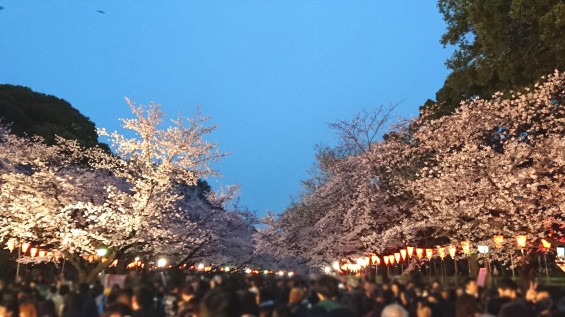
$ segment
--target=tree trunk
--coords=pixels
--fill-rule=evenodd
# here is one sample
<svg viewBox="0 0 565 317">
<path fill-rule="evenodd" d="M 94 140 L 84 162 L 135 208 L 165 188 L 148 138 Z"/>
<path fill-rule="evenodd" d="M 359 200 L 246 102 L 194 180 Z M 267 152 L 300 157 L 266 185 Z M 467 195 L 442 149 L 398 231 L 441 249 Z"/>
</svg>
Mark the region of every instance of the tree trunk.
<svg viewBox="0 0 565 317">
<path fill-rule="evenodd" d="M 77 270 L 79 279 L 78 283 L 93 283 L 97 279 L 99 274 L 109 267 L 116 257 L 116 252 L 110 252 L 110 253 L 104 262 L 100 261 L 94 266 L 90 265 L 87 261 L 83 260 L 79 255 L 66 252 L 64 252 L 65 257 L 67 258 L 69 263 Z"/>
</svg>

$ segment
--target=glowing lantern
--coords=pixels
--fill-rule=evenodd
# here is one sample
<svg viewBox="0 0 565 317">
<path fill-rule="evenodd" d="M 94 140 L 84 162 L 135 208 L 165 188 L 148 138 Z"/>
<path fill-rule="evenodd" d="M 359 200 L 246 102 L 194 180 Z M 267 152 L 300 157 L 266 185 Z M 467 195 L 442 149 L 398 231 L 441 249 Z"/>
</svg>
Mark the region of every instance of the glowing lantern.
<svg viewBox="0 0 565 317">
<path fill-rule="evenodd" d="M 411 259 L 412 255 L 413 257 L 414 247 L 410 247 L 409 245 L 406 249 L 408 254 L 408 258 L 409 256 Z"/>
<path fill-rule="evenodd" d="M 406 260 L 407 255 L 407 251 L 405 249 L 401 249 L 400 252 L 401 256 L 403 260 Z"/>
<path fill-rule="evenodd" d="M 401 257 L 400 253 L 396 253 L 395 252 L 394 257 L 397 263 L 400 263 L 400 259 Z"/>
<path fill-rule="evenodd" d="M 388 256 L 389 258 L 389 262 L 391 265 L 395 263 L 395 259 L 394 255 L 390 255 Z"/>
<path fill-rule="evenodd" d="M 89 258 L 86 260 L 90 263 L 92 263 L 94 261 L 94 257 L 91 255 L 87 257 Z"/>
<path fill-rule="evenodd" d="M 51 259 L 54 257 L 54 253 L 50 251 L 48 252 L 47 253 L 47 257 Z"/>
<path fill-rule="evenodd" d="M 438 253 L 441 259 L 443 260 L 446 256 L 445 247 L 439 247 L 438 245 L 437 250 L 438 248 Z"/>
<path fill-rule="evenodd" d="M 30 246 L 30 244 L 28 243 L 23 243 L 21 246 L 22 252 L 25 253 L 26 253 Z"/>
<path fill-rule="evenodd" d="M 372 254 L 371 259 L 372 263 L 376 265 L 378 265 L 379 260 L 378 257 L 379 256 L 373 255 Z"/>
<path fill-rule="evenodd" d="M 452 258 L 455 258 L 457 249 L 455 246 L 449 246 L 448 249 L 449 253 Z"/>
<path fill-rule="evenodd" d="M 111 263 L 110 267 L 116 267 L 118 263 L 118 260 L 116 259 Z"/>
<path fill-rule="evenodd" d="M 38 251 L 38 249 L 36 248 L 31 248 L 30 251 L 30 255 L 33 257 L 35 257 Z"/>
<path fill-rule="evenodd" d="M 338 261 L 334 261 L 332 265 L 332 266 L 335 271 L 339 271 L 340 270 L 340 266 Z"/>
<path fill-rule="evenodd" d="M 12 241 L 8 241 L 7 245 L 10 252 L 12 252 L 14 250 L 15 246 L 13 242 Z"/>
<path fill-rule="evenodd" d="M 486 245 L 478 245 L 478 250 L 480 254 L 487 254 L 489 251 L 489 247 Z"/>
<path fill-rule="evenodd" d="M 364 258 L 358 258 L 357 261 L 356 261 L 359 266 L 364 267 L 368 264 L 368 262 L 366 263 Z"/>
<path fill-rule="evenodd" d="M 516 237 L 517 243 L 520 248 L 525 248 L 526 246 L 527 237 L 525 235 L 521 235 Z"/>
<path fill-rule="evenodd" d="M 424 250 L 421 248 L 416 248 L 416 253 L 418 258 L 421 259 L 422 259 Z"/>
<path fill-rule="evenodd" d="M 383 256 L 384 261 L 385 265 L 388 265 L 389 263 L 389 257 L 385 255 L 386 256 Z"/>
<path fill-rule="evenodd" d="M 565 247 L 563 246 L 558 246 L 557 248 L 556 246 L 557 256 L 557 257 L 561 259 L 565 259 Z"/>
<path fill-rule="evenodd" d="M 432 258 L 433 254 L 433 249 L 426 249 L 426 257 L 430 260 Z"/>
<path fill-rule="evenodd" d="M 470 250 L 470 242 L 468 241 L 462 241 L 461 244 L 463 253 L 465 254 L 469 254 Z"/>
<path fill-rule="evenodd" d="M 498 235 L 494 237 L 495 246 L 498 248 L 500 248 L 501 247 L 504 240 L 504 237 L 502 235 Z"/>
<path fill-rule="evenodd" d="M 541 240 L 541 241 L 544 248 L 548 249 L 551 248 L 551 243 L 548 241 L 544 239 Z"/>
<path fill-rule="evenodd" d="M 39 253 L 39 257 L 45 257 L 46 255 L 46 251 L 44 250 L 40 250 Z"/>
</svg>

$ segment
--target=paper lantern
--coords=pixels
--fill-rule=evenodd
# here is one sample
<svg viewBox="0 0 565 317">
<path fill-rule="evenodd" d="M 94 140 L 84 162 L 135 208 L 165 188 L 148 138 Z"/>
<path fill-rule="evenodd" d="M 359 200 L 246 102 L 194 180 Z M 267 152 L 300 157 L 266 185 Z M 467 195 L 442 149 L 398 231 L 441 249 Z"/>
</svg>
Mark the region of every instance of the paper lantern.
<svg viewBox="0 0 565 317">
<path fill-rule="evenodd" d="M 36 248 L 32 248 L 31 247 L 30 252 L 31 257 L 35 257 L 38 251 L 38 249 Z"/>
<path fill-rule="evenodd" d="M 521 248 L 525 248 L 526 246 L 527 237 L 525 235 L 521 235 L 516 237 L 517 243 L 517 245 Z"/>
<path fill-rule="evenodd" d="M 470 250 L 470 242 L 468 241 L 462 241 L 461 244 L 463 253 L 465 254 L 469 254 Z"/>
<path fill-rule="evenodd" d="M 416 253 L 418 258 L 421 259 L 422 259 L 424 250 L 421 248 L 416 248 Z"/>
<path fill-rule="evenodd" d="M 486 245 L 478 245 L 478 249 L 479 253 L 483 254 L 487 254 L 489 251 L 489 247 Z"/>
<path fill-rule="evenodd" d="M 401 249 L 400 252 L 401 256 L 403 260 L 406 260 L 407 255 L 407 251 L 405 249 Z"/>
<path fill-rule="evenodd" d="M 498 248 L 500 248 L 502 245 L 504 238 L 502 235 L 498 235 L 494 237 L 495 246 Z"/>
<path fill-rule="evenodd" d="M 28 243 L 24 243 L 21 245 L 21 249 L 23 253 L 26 253 L 30 246 L 30 244 Z"/>
<path fill-rule="evenodd" d="M 40 250 L 39 253 L 39 257 L 45 257 L 46 255 L 46 251 L 44 250 Z"/>
<path fill-rule="evenodd" d="M 558 246 L 557 248 L 556 246 L 557 256 L 557 257 L 561 259 L 565 259 L 565 247 L 563 246 Z"/>
<path fill-rule="evenodd" d="M 397 263 L 400 263 L 401 256 L 400 253 L 396 253 L 395 252 L 394 257 Z"/>
<path fill-rule="evenodd" d="M 438 250 L 438 254 L 442 260 L 444 259 L 446 255 L 445 248 L 446 247 L 442 247 L 438 246 L 437 248 Z"/>
<path fill-rule="evenodd" d="M 374 255 L 373 254 L 372 259 L 373 264 L 378 265 L 376 266 L 380 265 L 380 258 L 378 256 Z"/>
<path fill-rule="evenodd" d="M 413 257 L 414 247 L 410 247 L 409 245 L 406 249 L 408 254 L 408 258 L 409 256 L 411 259 L 412 255 Z"/>
<path fill-rule="evenodd" d="M 433 249 L 426 249 L 426 257 L 430 260 L 432 258 L 433 254 Z"/>
<path fill-rule="evenodd" d="M 544 239 L 541 240 L 541 241 L 544 248 L 548 249 L 551 248 L 551 243 L 548 241 Z"/>
<path fill-rule="evenodd" d="M 389 262 L 391 265 L 395 263 L 395 259 L 394 255 L 390 255 L 388 256 L 389 258 Z"/>
<path fill-rule="evenodd" d="M 13 251 L 15 247 L 14 242 L 10 241 L 8 241 L 7 244 L 9 251 L 11 252 Z"/>
<path fill-rule="evenodd" d="M 386 266 L 387 265 L 389 264 L 389 257 L 385 255 L 384 257 L 383 255 L 383 259 Z"/>
<path fill-rule="evenodd" d="M 449 246 L 448 249 L 449 253 L 452 258 L 455 258 L 457 249 L 456 246 Z"/>
</svg>

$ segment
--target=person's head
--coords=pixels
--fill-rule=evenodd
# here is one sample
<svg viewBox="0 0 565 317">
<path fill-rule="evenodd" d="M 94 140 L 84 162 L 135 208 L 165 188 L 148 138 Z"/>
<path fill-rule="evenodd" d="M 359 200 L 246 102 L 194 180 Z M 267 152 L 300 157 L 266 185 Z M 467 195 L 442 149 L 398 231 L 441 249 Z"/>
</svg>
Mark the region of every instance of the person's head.
<svg viewBox="0 0 565 317">
<path fill-rule="evenodd" d="M 393 295 L 398 296 L 400 291 L 400 285 L 396 282 L 395 282 L 391 284 L 391 291 L 395 294 Z"/>
<path fill-rule="evenodd" d="M 132 309 L 136 311 L 147 311 L 151 309 L 153 302 L 154 292 L 148 287 L 144 286 L 137 288 L 134 292 L 132 299 Z"/>
<path fill-rule="evenodd" d="M 438 281 L 434 281 L 432 284 L 432 291 L 435 292 L 439 292 L 441 288 L 441 283 Z"/>
<path fill-rule="evenodd" d="M 17 302 L 13 301 L 8 301 L 6 302 L 1 302 L 0 305 L 0 316 L 7 317 L 19 317 L 19 308 Z"/>
<path fill-rule="evenodd" d="M 64 284 L 60 285 L 59 289 L 59 293 L 61 296 L 65 296 L 70 291 L 70 287 L 68 285 Z"/>
<path fill-rule="evenodd" d="M 497 288 L 499 297 L 504 298 L 515 299 L 517 295 L 516 296 L 517 288 L 517 284 L 513 281 L 509 279 L 503 279 L 498 283 L 498 287 Z"/>
<path fill-rule="evenodd" d="M 408 317 L 408 312 L 401 306 L 397 304 L 390 304 L 392 305 L 387 305 L 383 310 L 381 314 L 381 317 Z"/>
<path fill-rule="evenodd" d="M 301 288 L 295 287 L 291 289 L 289 295 L 289 302 L 290 304 L 299 303 L 303 300 L 304 296 L 304 292 Z"/>
<path fill-rule="evenodd" d="M 440 295 L 441 299 L 445 300 L 449 300 L 449 294 L 448 290 L 444 289 L 443 288 L 440 292 Z"/>
<path fill-rule="evenodd" d="M 21 303 L 19 307 L 19 317 L 34 317 L 38 315 L 38 313 L 34 303 L 32 302 L 23 302 L 25 303 Z"/>
<path fill-rule="evenodd" d="M 221 290 L 212 290 L 203 298 L 199 306 L 199 317 L 241 317 L 241 306 L 239 301 L 236 295 L 232 293 L 225 292 Z"/>
<path fill-rule="evenodd" d="M 132 296 L 130 292 L 128 290 L 122 289 L 117 292 L 116 295 L 115 301 L 125 305 L 129 307 L 132 305 Z"/>
<path fill-rule="evenodd" d="M 364 291 L 367 296 L 372 296 L 375 292 L 377 288 L 376 284 L 371 282 L 365 282 L 363 286 Z"/>
<path fill-rule="evenodd" d="M 478 286 L 476 280 L 472 278 L 467 278 L 465 281 L 465 292 L 466 292 L 471 295 L 475 295 L 478 294 Z"/>
<path fill-rule="evenodd" d="M 316 282 L 315 288 L 316 292 L 320 298 L 320 300 L 328 299 L 332 299 L 334 297 L 338 295 L 338 286 L 339 282 L 334 277 L 327 275 L 321 275 Z"/>
<path fill-rule="evenodd" d="M 424 301 L 423 300 L 419 300 L 417 303 L 416 312 L 416 316 L 419 317 L 431 317 L 432 315 L 432 310 L 430 305 Z"/>
<path fill-rule="evenodd" d="M 190 300 L 194 297 L 196 293 L 194 289 L 191 285 L 187 285 L 181 289 L 181 295 L 180 293 L 182 300 L 186 302 Z"/>
</svg>

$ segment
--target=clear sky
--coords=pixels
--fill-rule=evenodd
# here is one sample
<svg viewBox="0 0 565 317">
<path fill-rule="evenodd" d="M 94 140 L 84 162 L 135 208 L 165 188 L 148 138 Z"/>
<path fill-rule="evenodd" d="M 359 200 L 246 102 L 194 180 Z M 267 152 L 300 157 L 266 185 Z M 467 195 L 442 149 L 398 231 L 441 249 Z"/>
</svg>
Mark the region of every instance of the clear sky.
<svg viewBox="0 0 565 317">
<path fill-rule="evenodd" d="M 100 127 L 119 129 L 118 118 L 130 116 L 124 96 L 144 105 L 153 100 L 162 105 L 165 112 L 174 117 L 179 112 L 188 117 L 198 104 L 219 128 L 209 140 L 218 141 L 221 149 L 233 154 L 215 166 L 225 175 L 222 179 L 209 181 L 214 186 L 237 183 L 242 186 L 241 203 L 262 214 L 265 210 L 282 211 L 300 190 L 300 180 L 307 177 L 306 171 L 314 161 L 314 145 L 318 143 L 333 144 L 336 135 L 326 127 L 328 122 L 350 118 L 361 109 L 402 102 L 397 109 L 398 116 L 411 117 L 417 115 L 419 106 L 440 88 L 448 72 L 443 63 L 452 52 L 438 44 L 445 27 L 434 0 L 310 1 L 288 0 L 206 1 L 10 1 L 0 1 L 0 68 L 0 83 L 23 85 L 67 100 Z"/>
</svg>

